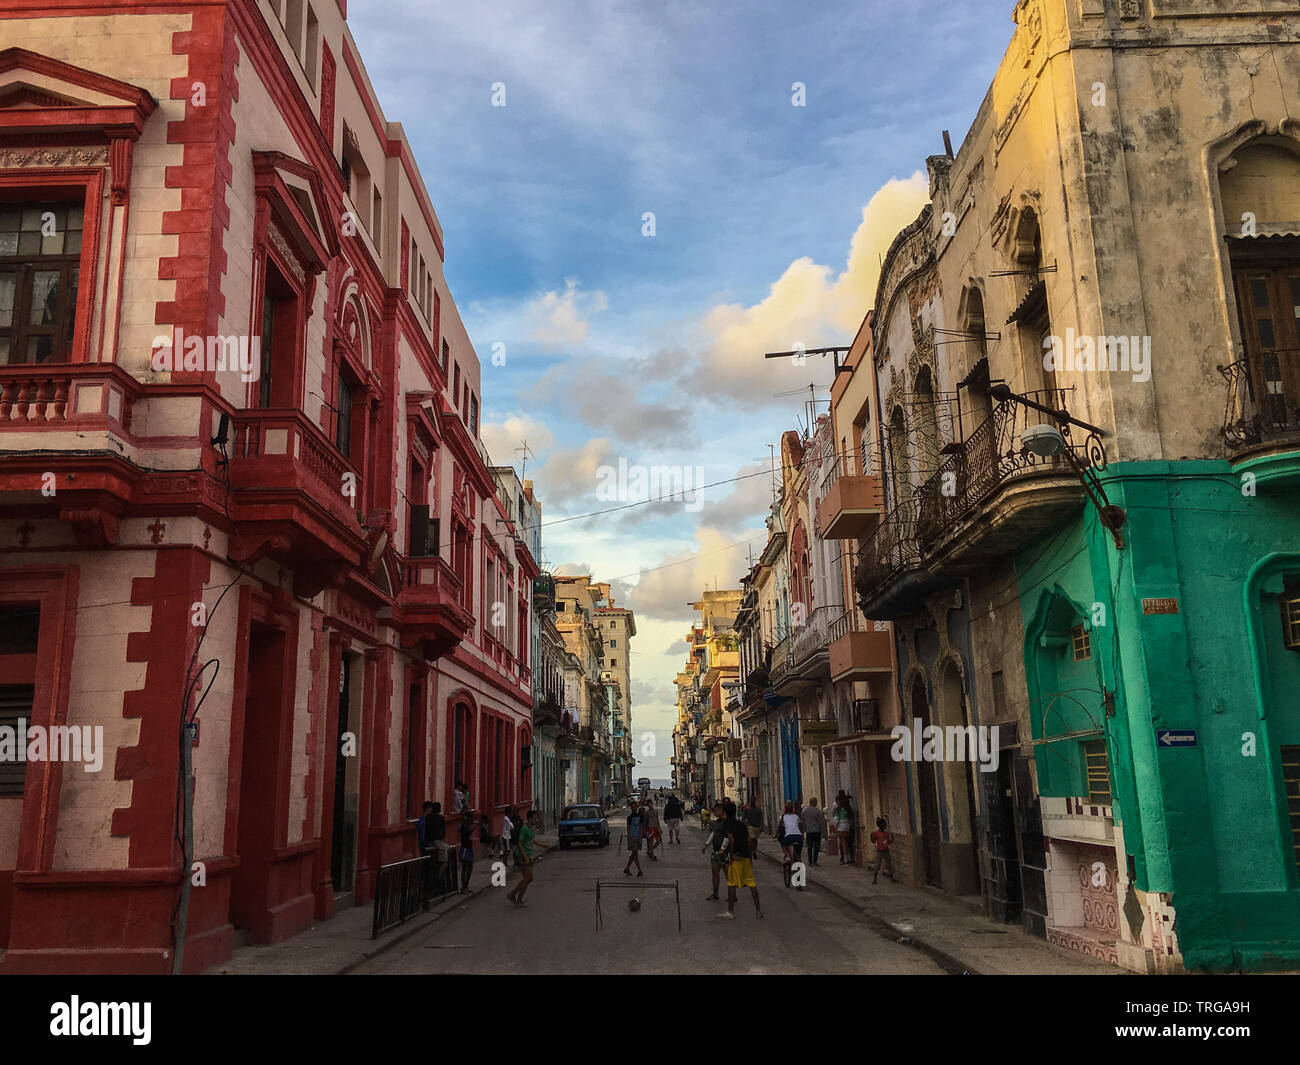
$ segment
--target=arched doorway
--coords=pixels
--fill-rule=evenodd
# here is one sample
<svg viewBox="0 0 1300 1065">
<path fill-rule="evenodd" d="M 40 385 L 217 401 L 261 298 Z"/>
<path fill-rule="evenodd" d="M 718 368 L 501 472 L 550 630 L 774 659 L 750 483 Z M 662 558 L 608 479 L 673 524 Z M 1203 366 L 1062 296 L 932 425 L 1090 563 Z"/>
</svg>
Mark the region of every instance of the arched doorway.
<svg viewBox="0 0 1300 1065">
<path fill-rule="evenodd" d="M 950 884 L 955 894 L 979 894 L 981 881 L 978 845 L 978 824 L 975 801 L 974 759 L 978 754 L 977 733 L 971 723 L 961 674 L 955 663 L 950 659 L 943 668 L 939 686 L 939 720 L 945 731 L 945 751 L 944 774 L 948 806 L 949 844 L 953 851 L 954 884 Z M 960 761 L 956 751 L 948 749 L 948 738 L 957 734 L 948 731 L 949 727 L 965 730 L 965 744 Z"/>
<path fill-rule="evenodd" d="M 937 776 L 933 763 L 919 757 L 915 762 L 921 821 L 923 874 L 925 884 L 942 888 L 941 851 L 942 846 L 937 787 Z M 924 678 L 919 675 L 914 679 L 911 696 L 912 717 L 919 720 L 922 731 L 933 722 Z M 922 736 L 916 733 L 913 737 L 913 751 L 916 758 L 922 746 Z"/>
</svg>

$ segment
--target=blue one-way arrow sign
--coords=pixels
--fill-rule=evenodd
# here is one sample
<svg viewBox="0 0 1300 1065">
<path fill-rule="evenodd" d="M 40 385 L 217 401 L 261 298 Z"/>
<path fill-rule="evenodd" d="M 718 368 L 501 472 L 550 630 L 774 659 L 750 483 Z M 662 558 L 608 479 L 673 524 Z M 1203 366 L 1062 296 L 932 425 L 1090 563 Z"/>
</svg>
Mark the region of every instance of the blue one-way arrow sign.
<svg viewBox="0 0 1300 1065">
<path fill-rule="evenodd" d="M 1180 747 L 1194 747 L 1198 746 L 1196 730 L 1192 729 L 1177 730 L 1173 729 L 1157 729 L 1158 746 L 1163 748 Z"/>
</svg>

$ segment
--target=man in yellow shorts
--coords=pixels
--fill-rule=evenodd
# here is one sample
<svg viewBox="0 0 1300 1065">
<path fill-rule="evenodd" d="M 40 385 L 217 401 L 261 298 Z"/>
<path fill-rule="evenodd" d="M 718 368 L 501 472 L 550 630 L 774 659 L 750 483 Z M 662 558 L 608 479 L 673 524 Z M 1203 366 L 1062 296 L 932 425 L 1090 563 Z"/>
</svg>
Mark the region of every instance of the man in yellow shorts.
<svg viewBox="0 0 1300 1065">
<path fill-rule="evenodd" d="M 721 828 L 723 850 L 731 858 L 727 865 L 728 907 L 727 911 L 717 914 L 718 918 L 734 920 L 738 887 L 749 887 L 753 898 L 757 918 L 762 919 L 759 895 L 754 877 L 751 853 L 746 827 L 737 820 L 735 803 L 725 800 L 725 820 Z"/>
</svg>

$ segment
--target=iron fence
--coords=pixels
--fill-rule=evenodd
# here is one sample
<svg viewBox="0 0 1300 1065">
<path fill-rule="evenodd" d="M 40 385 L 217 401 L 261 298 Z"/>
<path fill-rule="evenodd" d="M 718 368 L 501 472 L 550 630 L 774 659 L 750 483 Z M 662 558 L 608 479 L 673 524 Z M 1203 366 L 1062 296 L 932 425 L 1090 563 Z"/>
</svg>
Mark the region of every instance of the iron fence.
<svg viewBox="0 0 1300 1065">
<path fill-rule="evenodd" d="M 428 855 L 380 866 L 377 874 L 372 919 L 372 939 L 428 908 L 436 894 L 439 902 L 458 890 L 459 878 L 456 848 L 448 847 L 445 858 L 440 860 Z"/>
<path fill-rule="evenodd" d="M 1229 384 L 1222 434 L 1230 448 L 1237 449 L 1253 446 L 1274 438 L 1300 433 L 1300 348 L 1270 349 L 1218 368 Z"/>
<path fill-rule="evenodd" d="M 922 545 L 936 542 L 1011 477 L 1025 472 L 1063 466 L 1061 457 L 1044 457 L 1025 450 L 1020 443 L 1024 429 L 1041 425 L 1061 426 L 1055 416 L 1013 400 L 1004 400 L 995 406 L 992 413 L 961 442 L 948 447 L 936 473 L 921 486 L 917 493 L 919 504 L 916 533 Z M 1065 389 L 1046 389 L 1026 393 L 1025 398 L 1056 411 L 1065 409 Z"/>
</svg>

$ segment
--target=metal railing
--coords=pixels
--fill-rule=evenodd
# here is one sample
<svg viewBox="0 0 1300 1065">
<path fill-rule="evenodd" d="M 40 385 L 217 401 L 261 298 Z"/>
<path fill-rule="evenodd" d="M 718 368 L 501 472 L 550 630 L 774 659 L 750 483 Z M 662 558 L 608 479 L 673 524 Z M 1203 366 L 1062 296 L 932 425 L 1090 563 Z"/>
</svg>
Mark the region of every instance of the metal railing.
<svg viewBox="0 0 1300 1065">
<path fill-rule="evenodd" d="M 380 866 L 377 875 L 372 920 L 372 939 L 407 920 L 427 908 L 436 894 L 440 902 L 449 894 L 457 891 L 459 874 L 456 849 L 448 847 L 446 860 L 438 861 L 428 855 Z"/>
<path fill-rule="evenodd" d="M 1060 457 L 1043 457 L 1027 451 L 1021 446 L 1021 434 L 1027 428 L 1042 425 L 1060 426 L 1056 417 L 1013 400 L 1004 400 L 995 406 L 992 413 L 961 442 L 950 446 L 934 474 L 918 490 L 917 536 L 923 545 L 936 542 L 1011 477 L 1026 472 L 1065 467 Z M 1046 389 L 1026 393 L 1025 398 L 1056 411 L 1066 407 L 1065 389 Z"/>
<path fill-rule="evenodd" d="M 873 536 L 862 545 L 855 574 L 855 583 L 860 595 L 866 599 L 903 569 L 919 565 L 922 554 L 920 541 L 917 536 L 918 500 L 914 497 L 895 506 L 877 528 Z"/>
<path fill-rule="evenodd" d="M 793 665 L 794 633 L 789 633 L 775 647 L 772 652 L 770 674 L 772 683 L 776 683 Z"/>
<path fill-rule="evenodd" d="M 843 612 L 837 619 L 830 624 L 827 631 L 827 645 L 834 643 L 856 627 L 855 620 L 855 612 L 852 608 Z"/>
<path fill-rule="evenodd" d="M 838 619 L 844 608 L 838 605 L 818 607 L 814 609 L 809 616 L 806 624 L 795 632 L 792 651 L 793 665 L 799 665 L 813 655 L 826 648 L 830 642 L 829 629 Z"/>
<path fill-rule="evenodd" d="M 1300 432 L 1300 348 L 1280 348 L 1247 356 L 1219 369 L 1229 384 L 1222 434 L 1231 449 L 1245 448 Z"/>
</svg>

